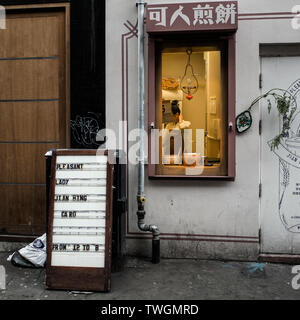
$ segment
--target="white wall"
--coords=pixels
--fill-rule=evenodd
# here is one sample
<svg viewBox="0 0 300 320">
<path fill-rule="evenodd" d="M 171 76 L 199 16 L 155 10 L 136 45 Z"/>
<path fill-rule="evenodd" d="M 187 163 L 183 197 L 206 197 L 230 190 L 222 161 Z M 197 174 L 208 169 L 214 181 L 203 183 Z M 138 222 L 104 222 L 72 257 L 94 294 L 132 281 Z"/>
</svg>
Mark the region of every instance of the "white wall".
<svg viewBox="0 0 300 320">
<path fill-rule="evenodd" d="M 236 137 L 236 178 L 235 182 L 217 181 L 159 181 L 148 180 L 146 167 L 145 191 L 146 195 L 146 222 L 157 225 L 162 233 L 161 248 L 161 256 L 166 257 L 224 258 L 233 259 L 255 259 L 259 251 L 258 237 L 259 231 L 259 201 L 258 194 L 259 172 L 259 160 L 258 109 L 253 109 L 253 127 L 245 134 Z M 128 44 L 128 100 L 129 128 L 137 128 L 137 38 L 124 35 L 130 31 L 123 23 L 136 25 L 137 17 L 136 0 L 106 0 L 106 114 L 107 128 L 118 129 L 118 122 L 121 118 L 122 110 L 122 34 L 124 47 Z M 260 70 L 259 55 L 259 43 L 277 43 L 300 42 L 300 30 L 292 30 L 290 19 L 240 20 L 236 37 L 237 46 L 236 51 L 236 114 L 246 109 L 251 101 L 259 95 L 258 80 Z M 128 254 L 150 255 L 151 241 L 143 239 L 132 239 L 138 231 L 136 214 L 137 166 L 129 165 L 129 210 L 128 215 L 129 231 L 127 244 Z M 239 13 L 290 12 L 292 7 L 300 2 L 297 0 L 239 0 Z M 167 1 L 147 0 L 148 4 L 161 3 L 194 2 L 193 0 Z M 180 234 L 181 240 L 173 240 L 176 236 L 171 234 Z M 145 106 L 147 111 L 147 96 Z"/>
</svg>

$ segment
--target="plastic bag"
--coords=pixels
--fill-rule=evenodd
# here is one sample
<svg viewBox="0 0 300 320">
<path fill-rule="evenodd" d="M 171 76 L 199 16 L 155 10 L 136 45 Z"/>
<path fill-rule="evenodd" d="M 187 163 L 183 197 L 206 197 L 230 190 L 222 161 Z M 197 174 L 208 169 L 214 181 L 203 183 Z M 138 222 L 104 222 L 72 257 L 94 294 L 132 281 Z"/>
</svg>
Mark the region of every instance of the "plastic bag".
<svg viewBox="0 0 300 320">
<path fill-rule="evenodd" d="M 12 261 L 10 262 L 15 266 L 19 267 L 32 268 L 36 268 L 33 264 L 25 259 L 20 255 L 18 251 L 15 251 L 8 259 L 8 261 Z"/>
<path fill-rule="evenodd" d="M 39 268 L 45 266 L 46 258 L 46 234 L 43 234 L 42 236 L 36 239 L 31 243 L 23 248 L 17 251 L 12 255 L 10 259 L 12 264 L 16 266 L 27 267 L 35 267 Z"/>
</svg>

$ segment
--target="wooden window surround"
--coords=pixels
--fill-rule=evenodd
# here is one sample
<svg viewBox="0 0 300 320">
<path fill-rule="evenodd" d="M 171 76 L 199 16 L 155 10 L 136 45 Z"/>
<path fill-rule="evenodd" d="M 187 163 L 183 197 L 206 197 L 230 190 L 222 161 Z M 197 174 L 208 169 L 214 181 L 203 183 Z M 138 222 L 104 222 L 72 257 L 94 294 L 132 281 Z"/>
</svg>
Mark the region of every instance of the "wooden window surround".
<svg viewBox="0 0 300 320">
<path fill-rule="evenodd" d="M 148 177 L 151 179 L 171 179 L 228 180 L 233 181 L 235 178 L 235 97 L 236 90 L 235 75 L 235 33 L 216 32 L 196 33 L 189 32 L 179 33 L 169 33 L 149 34 L 148 43 L 148 126 L 149 130 L 148 141 Z M 212 46 L 217 46 L 221 52 L 222 77 L 223 97 L 225 97 L 224 103 L 225 111 L 222 122 L 224 136 L 223 139 L 223 147 L 224 155 L 223 164 L 224 168 L 218 174 L 207 174 L 208 170 L 204 170 L 201 175 L 186 175 L 179 172 L 175 168 L 166 173 L 159 168 L 164 165 L 151 163 L 151 143 L 155 143 L 151 139 L 151 129 L 156 128 L 161 128 L 162 120 L 158 110 L 158 105 L 161 101 L 161 57 L 163 48 L 171 48 L 175 46 L 179 47 Z M 160 154 L 161 152 L 161 141 L 160 143 Z"/>
</svg>

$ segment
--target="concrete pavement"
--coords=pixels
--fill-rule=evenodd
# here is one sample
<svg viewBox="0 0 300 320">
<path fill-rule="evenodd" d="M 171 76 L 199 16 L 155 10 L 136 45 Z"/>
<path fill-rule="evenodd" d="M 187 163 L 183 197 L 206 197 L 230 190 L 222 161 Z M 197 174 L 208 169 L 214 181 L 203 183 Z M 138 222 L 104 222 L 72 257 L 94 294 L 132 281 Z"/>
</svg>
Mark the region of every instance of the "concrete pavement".
<svg viewBox="0 0 300 320">
<path fill-rule="evenodd" d="M 221 300 L 225 299 L 234 300 L 248 299 L 255 300 L 300 300 L 300 290 L 292 289 L 292 280 L 295 275 L 291 273 L 292 269 L 291 265 L 248 262 L 231 262 L 200 260 L 176 259 L 162 259 L 160 264 L 152 264 L 147 258 L 139 258 L 127 257 L 123 272 L 112 273 L 111 278 L 112 289 L 110 293 L 83 293 L 67 291 L 45 290 L 45 270 L 14 267 L 7 259 L 10 253 L 0 253 L 0 264 L 6 268 L 6 290 L 0 290 L 0 300 L 139 300 L 143 299 L 148 300 L 208 300 L 212 299 Z"/>
</svg>

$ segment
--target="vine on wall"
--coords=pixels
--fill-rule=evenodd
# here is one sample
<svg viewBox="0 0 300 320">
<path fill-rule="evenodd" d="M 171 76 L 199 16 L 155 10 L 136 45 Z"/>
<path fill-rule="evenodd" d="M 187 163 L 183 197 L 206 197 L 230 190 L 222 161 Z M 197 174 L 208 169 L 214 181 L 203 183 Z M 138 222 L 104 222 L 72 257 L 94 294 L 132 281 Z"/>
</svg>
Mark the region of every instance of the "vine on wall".
<svg viewBox="0 0 300 320">
<path fill-rule="evenodd" d="M 267 99 L 268 105 L 268 113 L 270 114 L 272 107 L 276 107 L 278 111 L 279 116 L 282 117 L 282 126 L 280 134 L 274 137 L 270 145 L 271 151 L 278 147 L 282 138 L 286 138 L 289 137 L 289 130 L 291 126 L 293 116 L 297 108 L 297 103 L 296 99 L 289 91 L 282 89 L 278 88 L 274 88 L 262 95 L 253 100 L 248 109 L 243 112 L 237 116 L 236 121 L 236 128 L 239 133 L 245 132 L 248 128 L 249 129 L 252 123 L 251 110 L 253 106 L 257 104 L 261 99 Z"/>
</svg>

